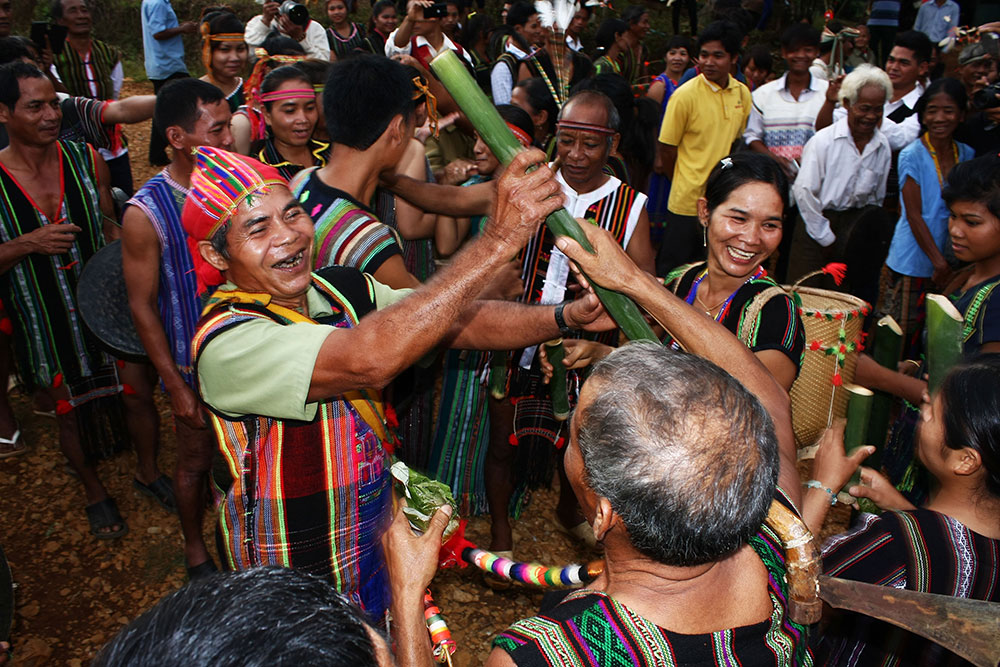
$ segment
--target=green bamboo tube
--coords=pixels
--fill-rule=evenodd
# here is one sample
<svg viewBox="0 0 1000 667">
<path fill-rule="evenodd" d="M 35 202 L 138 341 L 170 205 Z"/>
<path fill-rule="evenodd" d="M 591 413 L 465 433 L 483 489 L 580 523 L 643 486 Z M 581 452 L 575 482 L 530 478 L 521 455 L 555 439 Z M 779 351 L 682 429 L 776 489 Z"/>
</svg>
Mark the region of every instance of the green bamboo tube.
<svg viewBox="0 0 1000 667">
<path fill-rule="evenodd" d="M 432 60 L 431 68 L 438 77 L 493 153 L 502 164 L 507 165 L 523 149 L 494 107 L 476 83 L 456 54 L 451 49 L 445 49 Z M 630 340 L 658 340 L 633 301 L 625 295 L 602 287 L 591 281 L 594 291 L 608 312 Z M 555 235 L 569 237 L 576 241 L 585 249 L 592 252 L 592 247 L 578 222 L 563 208 L 548 216 L 545 223 Z"/>
<path fill-rule="evenodd" d="M 500 351 L 493 351 L 489 368 L 489 387 L 491 396 L 497 400 L 501 400 L 507 397 L 508 353 Z"/>
<path fill-rule="evenodd" d="M 864 438 L 868 430 L 869 423 L 874 395 L 872 391 L 856 385 L 848 384 L 843 387 L 848 393 L 847 420 L 844 436 L 845 455 L 850 456 L 860 447 L 864 445 Z M 857 469 L 838 495 L 838 500 L 847 504 L 851 504 L 857 500 L 846 491 L 851 487 L 860 483 L 860 471 Z"/>
<path fill-rule="evenodd" d="M 887 315 L 879 320 L 876 325 L 872 350 L 872 357 L 880 365 L 895 371 L 902 353 L 902 331 L 893 317 Z M 866 441 L 876 446 L 876 452 L 868 460 L 871 467 L 881 469 L 881 451 L 885 444 L 887 436 L 893 397 L 886 392 L 876 391 L 873 401 Z"/>
<path fill-rule="evenodd" d="M 570 416 L 570 409 L 567 390 L 567 370 L 563 363 L 565 356 L 565 350 L 561 338 L 544 342 L 547 359 L 553 368 L 553 375 L 549 382 L 549 389 L 555 418 L 559 421 L 564 421 Z"/>
<path fill-rule="evenodd" d="M 927 343 L 928 387 L 929 393 L 933 395 L 951 368 L 962 359 L 962 342 L 961 337 L 964 319 L 948 298 L 938 294 L 933 294 L 926 297 Z"/>
</svg>

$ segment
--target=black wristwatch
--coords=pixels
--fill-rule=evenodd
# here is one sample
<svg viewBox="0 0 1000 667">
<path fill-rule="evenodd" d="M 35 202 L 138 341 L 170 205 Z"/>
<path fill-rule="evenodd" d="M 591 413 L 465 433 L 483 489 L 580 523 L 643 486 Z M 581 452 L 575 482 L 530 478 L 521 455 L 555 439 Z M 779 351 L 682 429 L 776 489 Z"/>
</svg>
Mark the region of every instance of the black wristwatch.
<svg viewBox="0 0 1000 667">
<path fill-rule="evenodd" d="M 556 324 L 562 336 L 567 336 L 572 333 L 572 329 L 568 327 L 563 315 L 563 312 L 567 302 L 562 302 L 555 307 L 554 314 Z"/>
</svg>

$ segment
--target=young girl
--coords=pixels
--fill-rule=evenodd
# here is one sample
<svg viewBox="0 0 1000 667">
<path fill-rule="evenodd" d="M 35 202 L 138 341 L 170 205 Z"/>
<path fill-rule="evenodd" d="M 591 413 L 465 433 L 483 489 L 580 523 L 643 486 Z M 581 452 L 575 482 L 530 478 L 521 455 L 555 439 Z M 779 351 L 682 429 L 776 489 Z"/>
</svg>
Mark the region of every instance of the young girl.
<svg viewBox="0 0 1000 667">
<path fill-rule="evenodd" d="M 365 40 L 368 49 L 375 55 L 385 55 L 384 45 L 392 31 L 396 29 L 398 22 L 397 12 L 393 0 L 379 0 L 373 6 Z"/>
<path fill-rule="evenodd" d="M 326 9 L 331 25 L 327 30 L 327 36 L 333 60 L 344 58 L 366 49 L 365 34 L 364 27 L 360 24 L 350 21 L 349 15 L 350 11 L 346 0 L 327 0 Z"/>
<path fill-rule="evenodd" d="M 900 152 L 898 159 L 901 211 L 883 271 L 879 311 L 893 316 L 903 330 L 906 358 L 916 358 L 920 352 L 919 338 L 923 327 L 924 297 L 933 287 L 944 288 L 950 280 L 952 271 L 947 261 L 948 225 L 949 211 L 942 197 L 942 189 L 950 172 L 956 164 L 973 158 L 973 149 L 954 140 L 954 133 L 963 120 L 967 101 L 966 89 L 955 79 L 946 78 L 933 81 L 915 106 L 925 133 Z"/>
<path fill-rule="evenodd" d="M 244 25 L 230 10 L 217 10 L 206 13 L 201 22 L 202 45 L 202 59 L 207 73 L 200 79 L 218 87 L 225 95 L 231 111 L 235 110 L 244 103 L 244 95 L 242 74 L 246 66 L 248 55 L 248 49 L 244 39 Z"/>
</svg>

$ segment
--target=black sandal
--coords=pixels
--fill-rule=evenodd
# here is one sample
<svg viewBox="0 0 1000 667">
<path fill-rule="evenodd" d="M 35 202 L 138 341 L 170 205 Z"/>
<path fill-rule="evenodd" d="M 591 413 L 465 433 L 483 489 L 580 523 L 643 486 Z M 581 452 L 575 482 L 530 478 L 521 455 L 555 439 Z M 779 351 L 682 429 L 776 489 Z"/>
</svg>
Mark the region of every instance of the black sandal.
<svg viewBox="0 0 1000 667">
<path fill-rule="evenodd" d="M 97 538 L 106 540 L 119 538 L 129 533 L 129 527 L 121 515 L 114 500 L 110 496 L 106 498 L 85 508 L 90 527 L 91 534 Z M 113 527 L 117 525 L 119 529 L 115 531 L 104 531 L 103 529 Z"/>
<path fill-rule="evenodd" d="M 176 513 L 176 501 L 171 478 L 164 474 L 162 474 L 148 485 L 141 482 L 137 479 L 133 479 L 133 485 L 135 489 L 155 500 L 160 506 L 169 512 Z"/>
</svg>

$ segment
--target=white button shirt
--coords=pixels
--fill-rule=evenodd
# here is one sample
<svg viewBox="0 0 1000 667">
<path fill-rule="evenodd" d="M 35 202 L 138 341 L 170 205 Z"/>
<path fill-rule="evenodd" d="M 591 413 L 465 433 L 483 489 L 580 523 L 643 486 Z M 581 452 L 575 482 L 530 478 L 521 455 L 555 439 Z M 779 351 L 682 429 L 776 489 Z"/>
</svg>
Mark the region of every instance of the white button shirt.
<svg viewBox="0 0 1000 667">
<path fill-rule="evenodd" d="M 891 159 L 891 151 L 888 140 L 878 128 L 860 154 L 851 134 L 845 117 L 816 133 L 807 143 L 803 151 L 801 168 L 791 189 L 809 235 L 822 246 L 827 247 L 837 239 L 823 213 L 824 209 L 843 210 L 870 205 L 881 205 L 885 196 L 887 175 Z"/>
</svg>

